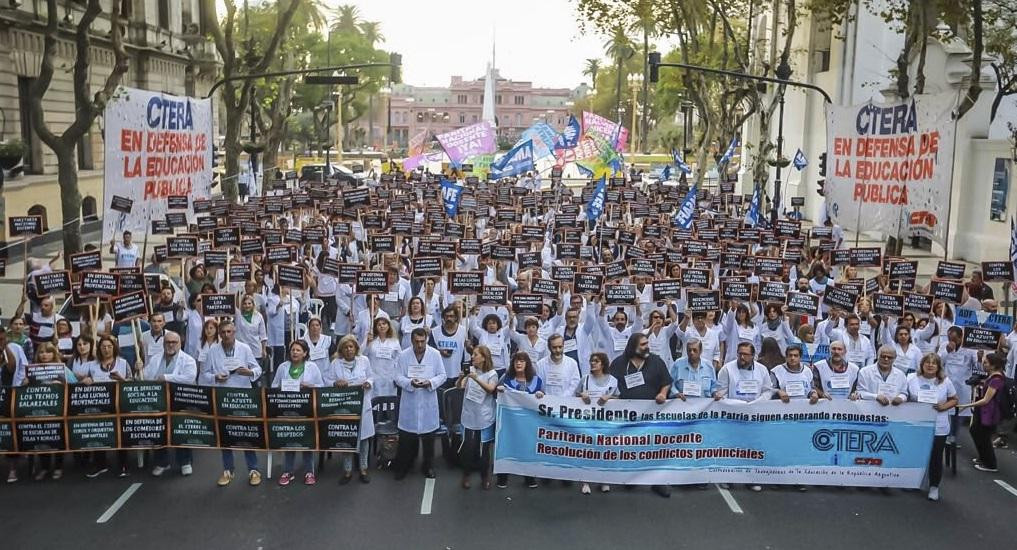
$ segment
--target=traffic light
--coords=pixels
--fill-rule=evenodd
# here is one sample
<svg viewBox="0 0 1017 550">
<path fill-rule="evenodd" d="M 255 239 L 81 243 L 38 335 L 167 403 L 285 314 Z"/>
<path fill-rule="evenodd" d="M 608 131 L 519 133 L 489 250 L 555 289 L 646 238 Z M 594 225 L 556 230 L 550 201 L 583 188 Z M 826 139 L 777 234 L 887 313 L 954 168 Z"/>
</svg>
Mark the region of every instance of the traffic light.
<svg viewBox="0 0 1017 550">
<path fill-rule="evenodd" d="M 395 53 L 390 53 L 390 66 L 390 84 L 401 84 L 401 54 Z"/>
<path fill-rule="evenodd" d="M 212 163 L 211 165 L 213 169 L 219 166 L 219 158 L 218 147 L 213 144 L 212 149 Z"/>
<path fill-rule="evenodd" d="M 827 168 L 827 154 L 828 153 L 824 152 L 819 155 L 819 174 L 825 177 Z"/>
<path fill-rule="evenodd" d="M 648 54 L 649 74 L 649 79 L 650 83 L 657 83 L 659 80 L 659 65 L 661 61 L 661 54 L 658 52 L 651 52 Z"/>
<path fill-rule="evenodd" d="M 826 181 L 827 180 L 823 179 L 817 181 L 817 194 L 821 196 L 825 196 L 825 185 Z"/>
</svg>

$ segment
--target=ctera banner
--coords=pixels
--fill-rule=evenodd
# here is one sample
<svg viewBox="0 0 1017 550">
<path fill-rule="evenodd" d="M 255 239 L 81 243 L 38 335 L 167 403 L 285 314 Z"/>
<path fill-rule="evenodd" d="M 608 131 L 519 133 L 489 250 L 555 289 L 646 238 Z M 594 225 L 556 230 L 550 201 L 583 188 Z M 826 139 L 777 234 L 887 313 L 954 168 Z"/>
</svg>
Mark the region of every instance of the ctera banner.
<svg viewBox="0 0 1017 550">
<path fill-rule="evenodd" d="M 211 100 L 171 95 L 131 88 L 120 87 L 106 105 L 104 115 L 105 168 L 104 177 L 105 214 L 103 225 L 103 242 L 119 237 L 123 230 L 148 233 L 151 220 L 163 220 L 168 209 L 167 196 L 187 196 L 191 200 L 209 198 L 212 176 L 212 115 Z M 133 200 L 133 208 L 123 209 L 112 208 L 116 197 Z"/>
<path fill-rule="evenodd" d="M 827 106 L 827 138 L 830 168 L 826 178 L 825 195 L 834 221 L 846 229 L 857 230 L 861 222 L 866 230 L 875 230 L 902 237 L 916 234 L 945 244 L 950 199 L 955 123 L 951 118 L 954 96 L 945 94 L 936 96 L 919 95 L 904 102 L 888 104 L 869 103 L 852 106 Z"/>
<path fill-rule="evenodd" d="M 140 449 L 170 447 L 225 448 L 256 450 L 317 450 L 343 452 L 357 452 L 363 391 L 357 387 L 286 391 L 278 389 L 211 387 L 171 383 L 138 381 L 132 382 L 85 384 L 33 384 L 17 387 L 0 386 L 0 454 L 117 449 Z"/>
<path fill-rule="evenodd" d="M 604 406 L 584 404 L 580 398 L 542 397 L 508 390 L 498 398 L 494 472 L 597 483 L 648 484 L 735 483 L 798 484 L 918 488 L 923 480 L 931 451 L 936 413 L 930 405 L 907 403 L 893 408 L 870 401 L 825 401 L 810 406 L 807 401 L 745 403 L 707 399 L 671 400 L 660 406 L 652 401 L 610 399 Z"/>
</svg>

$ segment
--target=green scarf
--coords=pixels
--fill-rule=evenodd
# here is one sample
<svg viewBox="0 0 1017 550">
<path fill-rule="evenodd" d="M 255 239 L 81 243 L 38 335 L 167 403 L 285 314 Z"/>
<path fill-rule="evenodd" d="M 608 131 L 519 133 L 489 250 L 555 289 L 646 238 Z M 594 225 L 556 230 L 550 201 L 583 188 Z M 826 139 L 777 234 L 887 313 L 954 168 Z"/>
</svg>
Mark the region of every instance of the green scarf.
<svg viewBox="0 0 1017 550">
<path fill-rule="evenodd" d="M 249 313 L 243 313 L 242 311 L 242 315 L 249 324 L 252 320 L 253 316 L 253 311 Z"/>
<path fill-rule="evenodd" d="M 289 370 L 289 374 L 291 378 L 297 380 L 301 379 L 305 366 L 304 362 L 301 362 L 299 365 L 291 363 Z"/>
</svg>

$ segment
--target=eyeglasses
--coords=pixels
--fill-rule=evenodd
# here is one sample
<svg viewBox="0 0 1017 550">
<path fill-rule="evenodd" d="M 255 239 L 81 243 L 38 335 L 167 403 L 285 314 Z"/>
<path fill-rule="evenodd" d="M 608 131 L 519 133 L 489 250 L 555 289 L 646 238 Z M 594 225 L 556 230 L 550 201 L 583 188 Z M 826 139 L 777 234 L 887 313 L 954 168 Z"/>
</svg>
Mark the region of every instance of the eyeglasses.
<svg viewBox="0 0 1017 550">
<path fill-rule="evenodd" d="M 172 341 L 168 340 L 164 342 L 166 346 L 167 345 L 180 345 L 180 342 L 178 341 Z"/>
<path fill-rule="evenodd" d="M 888 355 L 882 354 L 878 357 L 881 359 L 888 359 L 892 360 L 896 358 L 895 357 L 894 355 Z"/>
</svg>

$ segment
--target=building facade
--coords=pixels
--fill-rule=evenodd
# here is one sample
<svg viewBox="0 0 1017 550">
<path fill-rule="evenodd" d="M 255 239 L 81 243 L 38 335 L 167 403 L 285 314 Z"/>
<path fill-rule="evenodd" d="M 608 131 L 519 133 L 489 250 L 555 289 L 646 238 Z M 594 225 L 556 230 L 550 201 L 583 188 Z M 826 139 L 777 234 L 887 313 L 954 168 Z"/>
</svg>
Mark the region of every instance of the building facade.
<svg viewBox="0 0 1017 550">
<path fill-rule="evenodd" d="M 18 138 L 28 147 L 23 162 L 23 176 L 6 180 L 2 194 L 3 211 L 0 216 L 34 214 L 42 215 L 46 227 L 59 228 L 62 224 L 59 190 L 56 183 L 56 157 L 39 139 L 28 120 L 31 110 L 28 100 L 30 87 L 39 74 L 42 59 L 47 15 L 45 1 L 14 2 L 0 1 L 0 141 Z M 122 2 L 127 21 L 124 41 L 129 67 L 121 82 L 123 86 L 152 90 L 178 95 L 203 96 L 215 81 L 219 65 L 213 44 L 205 38 L 205 21 L 216 14 L 204 14 L 205 1 L 197 0 L 135 0 Z M 74 33 L 84 10 L 84 1 L 60 2 L 60 40 L 54 62 L 57 70 L 42 103 L 46 121 L 52 131 L 60 134 L 73 120 L 75 110 L 72 79 L 75 54 Z M 102 121 L 100 116 L 77 147 L 80 192 L 83 199 L 82 218 L 86 220 L 97 216 L 97 205 L 103 204 L 103 148 Z M 89 83 L 93 93 L 102 87 L 113 66 L 114 58 L 109 39 L 111 27 L 109 13 L 113 0 L 103 0 L 104 11 L 93 24 Z"/>
<path fill-rule="evenodd" d="M 363 116 L 352 124 L 353 146 L 366 146 L 383 149 L 387 128 L 389 148 L 405 149 L 411 137 L 428 128 L 435 135 L 481 121 L 484 96 L 484 78 L 466 80 L 459 76 L 453 76 L 448 87 L 425 87 L 402 84 L 394 86 L 389 95 L 379 95 L 373 102 L 372 117 Z M 499 140 L 514 141 L 527 128 L 540 120 L 560 129 L 566 122 L 576 94 L 584 93 L 581 89 L 553 88 L 541 88 L 528 81 L 515 81 L 497 76 L 495 106 Z"/>
</svg>

